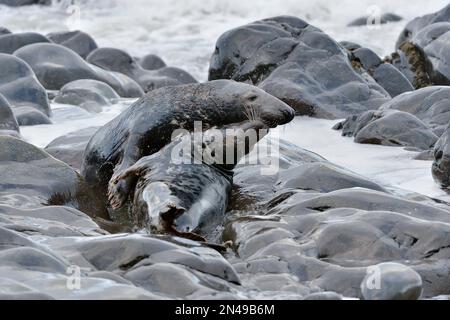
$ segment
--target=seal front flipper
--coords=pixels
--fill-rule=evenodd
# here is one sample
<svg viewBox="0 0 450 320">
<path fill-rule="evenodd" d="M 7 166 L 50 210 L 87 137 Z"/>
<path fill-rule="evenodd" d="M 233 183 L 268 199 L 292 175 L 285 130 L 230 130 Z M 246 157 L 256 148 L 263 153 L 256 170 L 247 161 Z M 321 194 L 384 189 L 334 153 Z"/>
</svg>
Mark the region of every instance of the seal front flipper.
<svg viewBox="0 0 450 320">
<path fill-rule="evenodd" d="M 140 148 L 138 147 L 141 139 L 140 135 L 132 134 L 127 140 L 127 142 L 121 162 L 116 168 L 108 186 L 108 202 L 114 210 L 120 209 L 128 199 L 131 192 L 134 188 L 142 170 L 141 165 L 134 166 L 136 163 L 142 156 Z"/>
<path fill-rule="evenodd" d="M 111 179 L 108 186 L 108 201 L 113 210 L 117 210 L 121 208 L 125 203 L 128 199 L 131 191 L 135 187 L 137 182 L 139 178 L 142 174 L 150 169 L 144 157 L 143 159 L 135 164 L 124 171 L 118 172 Z"/>
</svg>

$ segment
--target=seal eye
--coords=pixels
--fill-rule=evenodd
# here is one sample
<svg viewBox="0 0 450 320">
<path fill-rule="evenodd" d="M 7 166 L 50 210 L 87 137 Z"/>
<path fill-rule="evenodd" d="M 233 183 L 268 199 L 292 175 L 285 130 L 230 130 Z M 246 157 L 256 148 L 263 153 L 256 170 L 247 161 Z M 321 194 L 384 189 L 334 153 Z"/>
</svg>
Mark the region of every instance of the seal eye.
<svg viewBox="0 0 450 320">
<path fill-rule="evenodd" d="M 256 96 L 258 95 L 253 95 L 249 97 L 248 96 L 248 100 L 252 102 L 256 101 L 258 97 Z"/>
</svg>

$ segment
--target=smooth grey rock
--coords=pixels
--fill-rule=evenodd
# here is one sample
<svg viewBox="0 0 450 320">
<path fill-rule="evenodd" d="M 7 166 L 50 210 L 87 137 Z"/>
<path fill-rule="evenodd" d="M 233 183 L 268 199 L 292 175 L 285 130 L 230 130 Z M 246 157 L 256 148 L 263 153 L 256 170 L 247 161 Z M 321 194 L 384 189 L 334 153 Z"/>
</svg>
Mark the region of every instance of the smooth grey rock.
<svg viewBox="0 0 450 320">
<path fill-rule="evenodd" d="M 419 274 L 409 267 L 396 263 L 383 263 L 372 267 L 373 273 L 366 276 L 361 285 L 362 294 L 365 300 L 417 300 L 421 297 L 422 291 L 422 280 Z M 379 275 L 379 280 L 373 279 Z"/>
<path fill-rule="evenodd" d="M 13 33 L 8 29 L 3 27 L 2 27 L 0 27 L 0 35 L 4 35 Z"/>
<path fill-rule="evenodd" d="M 112 87 L 120 96 L 134 98 L 143 96 L 142 90 L 135 81 L 123 74 L 107 71 L 87 63 L 75 52 L 63 46 L 56 44 L 44 44 L 40 43 L 26 46 L 16 51 L 14 55 L 24 60 L 29 64 L 44 87 L 49 90 L 59 90 L 65 85 L 75 80 L 88 79 L 96 80 L 104 82 Z"/>
<path fill-rule="evenodd" d="M 350 51 L 353 51 L 359 48 L 361 48 L 361 45 L 358 44 L 350 41 L 340 41 L 339 44 L 345 48 Z"/>
<path fill-rule="evenodd" d="M 404 74 L 403 74 L 396 68 L 392 65 L 388 63 L 383 63 L 374 70 L 372 75 L 376 82 L 380 85 L 393 97 L 395 97 L 403 93 L 416 90 L 413 86 Z"/>
<path fill-rule="evenodd" d="M 51 33 L 46 36 L 53 42 L 64 46 L 74 51 L 80 55 L 84 59 L 93 51 L 99 47 L 91 36 L 84 32 L 77 30 L 75 31 L 66 31 Z"/>
<path fill-rule="evenodd" d="M 30 44 L 37 43 L 49 43 L 50 41 L 48 38 L 40 34 L 31 32 L 27 32 L 25 33 L 13 33 L 4 35 L 0 35 L 0 53 L 13 54 L 17 50 L 21 48 Z"/>
<path fill-rule="evenodd" d="M 340 45 L 320 30 L 300 19 L 288 16 L 281 16 L 255 22 L 229 31 L 224 34 L 218 39 L 215 51 L 211 59 L 209 74 L 209 79 L 232 79 L 237 81 L 250 82 L 287 103 L 296 110 L 299 115 L 311 115 L 322 118 L 340 118 L 372 109 L 377 109 L 384 102 L 390 99 L 389 94 L 370 77 L 367 73 L 363 74 L 354 70 L 348 56 L 348 52 Z"/>
<path fill-rule="evenodd" d="M 103 82 L 95 80 L 77 80 L 64 85 L 54 99 L 54 102 L 64 104 L 76 105 L 90 112 L 101 112 L 102 108 L 118 102 L 120 98 L 118 94 L 107 84 Z"/>
<path fill-rule="evenodd" d="M 6 54 L 0 54 L 0 67 L 2 71 L 0 75 L 0 93 L 7 99 L 14 111 L 14 108 L 23 107 L 31 107 L 39 111 L 48 116 L 50 116 L 51 112 L 46 92 L 43 86 L 40 84 L 33 71 L 26 62 L 14 56 Z"/>
<path fill-rule="evenodd" d="M 155 70 L 163 68 L 167 66 L 165 62 L 158 56 L 153 54 L 148 54 L 139 60 L 139 65 L 140 63 L 141 67 L 147 70 Z"/>
<path fill-rule="evenodd" d="M 74 199 L 81 180 L 79 176 L 75 171 L 65 164 L 55 159 L 42 150 L 21 140 L 15 138 L 4 136 L 0 136 L 0 203 L 26 208 L 39 207 L 50 204 L 64 204 L 70 202 Z M 23 201 L 24 196 L 28 201 Z"/>
<path fill-rule="evenodd" d="M 6 5 L 8 6 L 17 7 L 22 6 L 39 4 L 40 5 L 47 5 L 51 4 L 51 0 L 0 0 L 0 4 Z"/>
<path fill-rule="evenodd" d="M 25 106 L 17 107 L 12 110 L 16 118 L 19 125 L 22 126 L 30 126 L 46 124 L 52 124 L 51 119 L 45 114 L 39 110 L 35 109 L 36 108 Z"/>
<path fill-rule="evenodd" d="M 178 68 L 168 67 L 159 68 L 154 70 L 147 70 L 140 66 L 138 62 L 126 52 L 119 49 L 109 48 L 99 48 L 91 53 L 87 58 L 87 61 L 92 64 L 104 69 L 124 74 L 133 79 L 147 92 L 166 86 L 186 84 L 197 82 L 192 76 L 185 71 Z"/>
<path fill-rule="evenodd" d="M 9 135 L 13 135 L 17 137 L 20 136 L 20 131 L 19 126 L 15 117 L 12 111 L 9 103 L 4 96 L 0 94 L 0 136 L 5 134 Z"/>
<path fill-rule="evenodd" d="M 382 106 L 379 110 L 397 110 L 410 113 L 418 118 L 434 131 L 437 136 L 441 136 L 447 126 L 450 122 L 450 88 L 445 86 L 433 86 L 402 94 L 396 97 Z"/>
<path fill-rule="evenodd" d="M 419 119 L 410 113 L 388 109 L 379 111 L 368 111 L 360 115 L 351 117 L 347 119 L 336 128 L 343 129 L 343 136 L 354 136 L 357 143 L 370 144 L 378 144 L 392 146 L 397 146 L 414 147 L 423 150 L 428 150 L 434 146 L 438 139 L 431 129 Z"/>
<path fill-rule="evenodd" d="M 73 132 L 69 133 L 54 140 L 47 145 L 44 150 L 56 158 L 66 163 L 78 171 L 81 167 L 81 165 L 83 158 L 83 154 L 86 147 L 89 141 L 93 134 L 97 131 L 99 127 L 90 127 Z"/>
</svg>

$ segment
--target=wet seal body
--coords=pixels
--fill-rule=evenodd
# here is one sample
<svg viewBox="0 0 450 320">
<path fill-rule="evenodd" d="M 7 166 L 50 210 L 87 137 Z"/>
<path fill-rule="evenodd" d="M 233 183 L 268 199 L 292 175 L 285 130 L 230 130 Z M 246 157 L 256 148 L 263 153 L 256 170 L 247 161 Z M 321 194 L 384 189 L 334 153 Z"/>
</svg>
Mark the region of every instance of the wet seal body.
<svg viewBox="0 0 450 320">
<path fill-rule="evenodd" d="M 109 186 L 109 199 L 112 206 L 116 209 L 121 206 L 125 197 L 116 186 L 122 179 L 128 179 L 135 188 L 131 210 L 135 226 L 139 229 L 144 228 L 153 233 L 165 232 L 195 240 L 206 241 L 202 236 L 213 231 L 223 220 L 232 187 L 233 170 L 235 166 L 255 145 L 258 141 L 268 133 L 268 127 L 260 121 L 256 120 L 234 125 L 232 131 L 214 129 L 201 133 L 200 140 L 195 137 L 198 133 L 189 134 L 178 138 L 156 154 L 142 158 L 137 163 L 111 179 Z M 219 139 L 213 134 L 217 131 L 221 132 L 223 139 Z M 220 140 L 220 145 L 213 146 Z"/>
<path fill-rule="evenodd" d="M 261 120 L 267 127 L 274 127 L 290 122 L 294 116 L 294 110 L 278 99 L 253 86 L 229 80 L 218 80 L 200 84 L 192 84 L 162 88 L 151 92 L 139 100 L 94 134 L 85 150 L 81 173 L 89 184 L 94 185 L 100 193 L 106 195 L 108 183 L 115 172 L 119 173 L 133 165 L 141 158 L 155 153 L 171 142 L 173 131 L 180 128 L 192 132 L 196 121 L 202 121 L 203 130 L 247 121 L 251 118 Z M 131 188 L 130 183 L 126 180 L 122 180 L 116 187 L 124 197 L 120 201 L 120 205 L 125 202 Z"/>
</svg>

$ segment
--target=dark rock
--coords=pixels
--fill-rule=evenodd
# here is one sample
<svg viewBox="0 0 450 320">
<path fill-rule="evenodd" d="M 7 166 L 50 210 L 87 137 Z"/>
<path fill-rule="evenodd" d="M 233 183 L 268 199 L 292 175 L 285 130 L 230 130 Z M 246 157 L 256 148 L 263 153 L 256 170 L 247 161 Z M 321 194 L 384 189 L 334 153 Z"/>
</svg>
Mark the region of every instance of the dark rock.
<svg viewBox="0 0 450 320">
<path fill-rule="evenodd" d="M 433 154 L 433 160 L 432 171 L 433 177 L 438 184 L 444 188 L 448 188 L 450 185 L 450 129 L 447 129 L 436 144 Z"/>
<path fill-rule="evenodd" d="M 0 0 L 0 4 L 6 5 L 9 6 L 16 7 L 30 5 L 49 5 L 51 4 L 51 0 Z"/>
<path fill-rule="evenodd" d="M 122 97 L 139 97 L 143 94 L 142 90 L 136 82 L 125 75 L 107 71 L 87 63 L 77 54 L 73 51 L 63 46 L 55 44 L 32 44 L 18 50 L 13 54 L 29 64 L 44 87 L 49 90 L 59 90 L 65 85 L 75 80 L 88 79 L 97 80 L 105 83 L 109 85 Z"/>
<path fill-rule="evenodd" d="M 62 45 L 74 51 L 80 55 L 84 59 L 93 51 L 98 48 L 98 47 L 95 41 L 91 36 L 84 32 L 78 30 L 76 31 L 67 31 L 52 33 L 47 35 L 48 38 L 55 43 Z"/>
<path fill-rule="evenodd" d="M 48 116 L 40 111 L 32 107 L 22 106 L 24 107 L 17 107 L 13 109 L 13 111 L 19 125 L 22 126 L 30 126 L 46 124 L 52 124 L 52 122 Z"/>
<path fill-rule="evenodd" d="M 192 76 L 185 71 L 178 68 L 169 67 L 165 67 L 154 70 L 146 70 L 140 66 L 136 60 L 127 53 L 121 50 L 112 48 L 99 48 L 91 53 L 88 57 L 87 61 L 103 69 L 121 73 L 126 75 L 138 82 L 145 92 L 167 86 L 193 83 L 197 82 Z"/>
<path fill-rule="evenodd" d="M 409 267 L 396 263 L 383 263 L 378 265 L 370 267 L 368 270 L 368 274 L 361 284 L 361 288 L 362 294 L 365 300 L 417 300 L 421 297 L 422 291 L 422 280 L 419 274 Z"/>
<path fill-rule="evenodd" d="M 39 207 L 50 204 L 61 204 L 70 203 L 75 197 L 76 192 L 80 182 L 80 176 L 68 166 L 52 157 L 42 150 L 21 140 L 14 138 L 5 136 L 0 138 L 0 203 L 27 208 Z M 27 198 L 27 202 L 22 200 Z"/>
<path fill-rule="evenodd" d="M 215 52 L 212 56 L 209 73 L 209 79 L 231 79 L 253 83 L 269 93 L 279 98 L 290 105 L 301 115 L 312 115 L 324 118 L 340 118 L 372 109 L 376 109 L 384 102 L 390 99 L 390 95 L 370 77 L 354 70 L 348 58 L 348 52 L 340 45 L 320 30 L 297 18 L 285 16 L 281 16 L 252 23 L 229 31 L 222 35 L 217 42 Z"/>
<path fill-rule="evenodd" d="M 65 135 L 54 140 L 46 146 L 45 151 L 47 152 L 56 158 L 66 163 L 78 171 L 81 167 L 81 165 L 83 158 L 83 154 L 87 144 L 92 136 L 98 129 L 98 127 L 92 127 L 90 128 L 82 129 Z"/>
<path fill-rule="evenodd" d="M 400 95 L 383 105 L 380 109 L 383 110 L 397 110 L 410 113 L 418 118 L 434 131 L 437 136 L 441 136 L 447 126 L 450 122 L 450 88 L 443 86 L 434 86 L 432 87 L 424 88 L 408 93 Z"/>
<path fill-rule="evenodd" d="M 40 34 L 31 32 L 25 33 L 16 33 L 12 34 L 0 35 L 0 53 L 13 54 L 17 50 L 21 48 L 30 44 L 37 43 L 48 43 L 51 41 L 44 36 Z"/>
<path fill-rule="evenodd" d="M 427 26 L 435 23 L 444 22 L 450 22 L 450 5 L 447 5 L 446 7 L 435 13 L 428 14 L 421 17 L 417 17 L 408 23 L 397 40 L 396 47 L 399 48 L 403 43 L 408 42 L 421 30 Z"/>
<path fill-rule="evenodd" d="M 384 24 L 392 22 L 397 22 L 402 20 L 403 18 L 395 14 L 391 13 L 385 13 L 379 17 L 379 20 L 372 17 L 367 16 L 358 18 L 346 25 L 350 27 L 355 26 L 362 26 L 373 25 L 373 23 L 378 22 L 376 23 Z"/>
<path fill-rule="evenodd" d="M 360 115 L 350 117 L 341 124 L 344 136 L 354 136 L 357 143 L 378 144 L 392 146 L 398 146 L 413 147 L 424 150 L 428 150 L 434 146 L 438 138 L 428 126 L 419 119 L 410 113 L 388 109 L 379 111 L 368 111 Z"/>
<path fill-rule="evenodd" d="M 153 54 L 150 54 L 145 56 L 139 60 L 139 65 L 140 63 L 141 67 L 147 70 L 155 70 L 160 69 L 166 67 L 166 63 L 158 56 Z"/>
<path fill-rule="evenodd" d="M 20 136 L 20 131 L 19 126 L 15 117 L 11 109 L 9 102 L 0 94 L 0 135 L 12 135 L 18 137 Z"/>
<path fill-rule="evenodd" d="M 54 99 L 54 102 L 64 104 L 76 105 L 90 112 L 101 112 L 102 108 L 118 102 L 120 98 L 118 94 L 108 85 L 106 83 L 95 80 L 77 80 L 64 85 Z"/>
<path fill-rule="evenodd" d="M 0 75 L 0 92 L 8 101 L 13 109 L 20 107 L 31 107 L 41 112 L 47 116 L 51 116 L 51 113 L 46 91 L 39 82 L 32 70 L 23 60 L 8 54 L 0 54 L 0 67 L 2 71 Z"/>
<path fill-rule="evenodd" d="M 9 29 L 2 27 L 0 27 L 0 36 L 3 35 L 10 34 L 12 33 Z"/>
<path fill-rule="evenodd" d="M 373 69 L 381 64 L 382 62 L 381 58 L 374 52 L 370 49 L 361 47 L 356 49 L 352 51 L 354 58 L 358 60 L 361 64 L 364 69 L 368 71 Z"/>
<path fill-rule="evenodd" d="M 350 41 L 340 41 L 339 44 L 349 51 L 353 51 L 362 47 L 358 44 Z"/>
<path fill-rule="evenodd" d="M 406 77 L 396 68 L 392 65 L 388 63 L 383 63 L 374 70 L 372 76 L 379 85 L 381 85 L 393 98 L 405 92 L 414 91 L 414 87 Z"/>
</svg>

